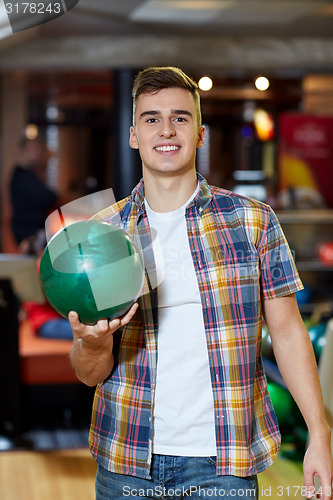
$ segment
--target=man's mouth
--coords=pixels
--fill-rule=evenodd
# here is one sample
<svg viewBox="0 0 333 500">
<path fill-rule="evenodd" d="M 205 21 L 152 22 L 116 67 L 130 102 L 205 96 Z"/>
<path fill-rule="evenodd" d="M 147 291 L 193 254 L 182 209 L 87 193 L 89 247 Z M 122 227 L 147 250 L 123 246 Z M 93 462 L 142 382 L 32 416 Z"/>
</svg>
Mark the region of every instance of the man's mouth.
<svg viewBox="0 0 333 500">
<path fill-rule="evenodd" d="M 161 146 L 155 147 L 155 149 L 156 151 L 167 152 L 175 151 L 180 149 L 180 146 L 171 145 L 169 146 Z"/>
</svg>

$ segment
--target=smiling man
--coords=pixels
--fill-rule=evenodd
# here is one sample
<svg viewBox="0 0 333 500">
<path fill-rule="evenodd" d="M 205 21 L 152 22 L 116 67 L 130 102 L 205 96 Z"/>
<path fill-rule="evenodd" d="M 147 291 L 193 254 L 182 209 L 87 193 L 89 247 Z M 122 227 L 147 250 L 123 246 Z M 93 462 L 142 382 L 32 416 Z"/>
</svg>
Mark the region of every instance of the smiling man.
<svg viewBox="0 0 333 500">
<path fill-rule="evenodd" d="M 325 418 L 316 364 L 310 340 L 300 316 L 294 294 L 302 288 L 289 248 L 273 211 L 267 205 L 208 184 L 195 170 L 196 150 L 204 145 L 205 129 L 202 125 L 197 85 L 177 67 L 145 69 L 136 77 L 133 90 L 133 125 L 130 131 L 130 147 L 139 150 L 142 162 L 143 178 L 129 197 L 97 214 L 94 218 L 121 225 L 130 235 L 140 235 L 147 272 L 142 296 L 124 317 L 113 321 L 101 320 L 94 326 L 82 325 L 74 311 L 69 314 L 74 336 L 71 360 L 79 378 L 88 385 L 97 385 L 93 408 L 90 438 L 91 451 L 97 462 L 96 500 L 120 499 L 125 496 L 147 498 L 224 497 L 228 496 L 258 498 L 257 474 L 272 464 L 279 450 L 280 438 L 277 420 L 269 396 L 260 353 L 262 315 L 267 322 L 279 368 L 309 427 L 310 442 L 304 461 L 304 472 L 308 498 L 314 494 L 313 475 L 320 477 L 325 499 L 332 499 L 332 460 L 330 448 L 330 431 Z"/>
<path fill-rule="evenodd" d="M 166 88 L 152 94 L 142 94 L 136 104 L 136 120 L 130 131 L 130 146 L 139 150 L 142 161 L 143 176 L 145 184 L 145 197 L 150 207 L 157 212 L 170 212 L 182 206 L 194 192 L 198 182 L 195 169 L 195 163 L 196 149 L 204 145 L 205 129 L 202 125 L 198 126 L 198 118 L 194 100 L 190 92 L 182 88 Z M 159 196 L 162 189 L 163 197 Z"/>
</svg>

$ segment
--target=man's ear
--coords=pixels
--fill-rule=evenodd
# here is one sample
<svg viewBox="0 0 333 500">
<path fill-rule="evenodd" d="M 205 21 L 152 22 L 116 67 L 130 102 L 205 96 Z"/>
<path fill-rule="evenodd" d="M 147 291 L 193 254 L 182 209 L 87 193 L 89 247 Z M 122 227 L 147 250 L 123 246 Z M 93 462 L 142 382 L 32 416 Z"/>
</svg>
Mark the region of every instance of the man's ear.
<svg viewBox="0 0 333 500">
<path fill-rule="evenodd" d="M 206 130 L 205 125 L 204 127 L 203 125 L 199 127 L 198 133 L 197 148 L 201 148 L 204 144 L 205 140 L 205 136 Z"/>
<path fill-rule="evenodd" d="M 130 128 L 130 133 L 129 144 L 132 149 L 137 149 L 139 148 L 136 133 L 135 128 L 136 127 L 132 126 Z"/>
</svg>

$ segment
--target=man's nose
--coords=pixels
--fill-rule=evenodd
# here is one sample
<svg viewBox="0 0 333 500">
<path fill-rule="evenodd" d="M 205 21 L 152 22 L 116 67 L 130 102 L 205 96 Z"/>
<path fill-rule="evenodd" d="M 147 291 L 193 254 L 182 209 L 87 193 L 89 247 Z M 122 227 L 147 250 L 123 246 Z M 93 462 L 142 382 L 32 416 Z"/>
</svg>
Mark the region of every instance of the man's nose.
<svg viewBox="0 0 333 500">
<path fill-rule="evenodd" d="M 168 138 L 173 137 L 176 135 L 176 131 L 173 123 L 169 120 L 166 120 L 161 123 L 160 134 L 160 135 L 165 137 Z"/>
</svg>

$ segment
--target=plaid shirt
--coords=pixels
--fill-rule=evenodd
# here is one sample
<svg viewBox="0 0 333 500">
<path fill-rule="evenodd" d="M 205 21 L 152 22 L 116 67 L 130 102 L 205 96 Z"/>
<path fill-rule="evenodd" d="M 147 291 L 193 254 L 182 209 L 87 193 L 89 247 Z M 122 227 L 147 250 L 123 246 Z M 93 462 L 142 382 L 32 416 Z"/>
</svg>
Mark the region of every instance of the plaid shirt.
<svg viewBox="0 0 333 500">
<path fill-rule="evenodd" d="M 271 299 L 294 293 L 302 288 L 290 251 L 274 212 L 267 205 L 207 184 L 206 180 L 198 174 L 201 187 L 196 197 L 186 208 L 187 231 L 201 298 L 214 402 L 217 455 L 217 475 L 249 476 L 259 473 L 272 464 L 278 452 L 280 441 L 278 424 L 268 392 L 260 353 L 262 326 L 261 299 Z M 144 204 L 144 188 L 142 180 L 129 197 L 97 214 L 94 218 L 119 225 L 141 243 L 146 267 L 146 278 L 137 313 L 128 325 L 114 334 L 114 367 L 109 377 L 96 388 L 89 441 L 92 455 L 105 468 L 111 471 L 150 479 L 151 442 L 153 434 L 153 412 L 157 359 L 158 308 L 149 227 Z"/>
</svg>

